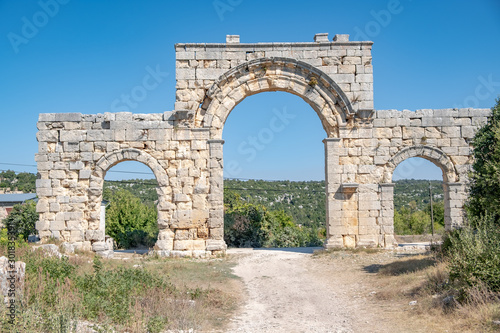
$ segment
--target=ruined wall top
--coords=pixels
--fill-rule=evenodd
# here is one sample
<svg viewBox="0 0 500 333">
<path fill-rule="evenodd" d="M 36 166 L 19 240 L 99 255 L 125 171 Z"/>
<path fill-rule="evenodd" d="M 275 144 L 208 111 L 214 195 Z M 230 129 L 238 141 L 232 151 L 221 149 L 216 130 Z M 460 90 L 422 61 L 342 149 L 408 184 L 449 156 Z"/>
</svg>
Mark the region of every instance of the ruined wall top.
<svg viewBox="0 0 500 333">
<path fill-rule="evenodd" d="M 240 35 L 226 35 L 226 43 L 179 43 L 175 44 L 176 51 L 186 50 L 187 51 L 196 51 L 202 49 L 212 49 L 223 48 L 235 51 L 253 47 L 257 49 L 265 49 L 271 47 L 276 50 L 289 50 L 290 48 L 299 50 L 300 48 L 315 49 L 320 49 L 322 50 L 330 48 L 333 46 L 363 46 L 363 48 L 370 48 L 373 43 L 372 41 L 349 41 L 349 34 L 336 34 L 331 41 L 329 38 L 329 33 L 319 33 L 314 36 L 314 41 L 308 42 L 269 42 L 247 43 L 240 43 Z"/>
<path fill-rule="evenodd" d="M 369 41 L 349 41 L 349 35 L 337 35 L 330 41 L 327 33 L 315 34 L 314 41 L 309 42 L 277 43 L 240 43 L 239 35 L 228 35 L 225 43 L 183 43 L 175 45 L 176 55 L 176 71 L 177 89 L 175 110 L 199 110 L 204 100 L 205 93 L 228 71 L 246 63 L 259 59 L 270 64 L 265 68 L 269 70 L 267 76 L 271 79 L 278 79 L 284 75 L 293 75 L 286 72 L 295 72 L 306 71 L 312 67 L 335 82 L 349 100 L 356 101 L 355 110 L 373 109 L 373 77 L 371 49 L 373 42 Z M 271 88 L 268 91 L 274 91 L 279 89 Z"/>
</svg>

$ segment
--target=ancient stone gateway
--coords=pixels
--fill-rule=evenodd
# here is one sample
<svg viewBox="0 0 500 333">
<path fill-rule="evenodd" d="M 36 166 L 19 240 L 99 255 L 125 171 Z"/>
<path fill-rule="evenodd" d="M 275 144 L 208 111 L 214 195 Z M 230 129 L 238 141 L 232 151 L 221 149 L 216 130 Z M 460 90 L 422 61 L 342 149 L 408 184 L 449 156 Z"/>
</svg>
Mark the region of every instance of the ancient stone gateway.
<svg viewBox="0 0 500 333">
<path fill-rule="evenodd" d="M 326 247 L 380 246 L 389 247 L 394 246 L 392 173 L 398 164 L 411 157 L 421 157 L 431 161 L 442 169 L 445 193 L 445 225 L 449 229 L 462 223 L 467 176 L 471 160 L 470 140 L 478 126 L 485 124 L 490 113 L 489 109 L 455 109 L 404 111 L 388 110 L 373 111 L 372 42 L 349 41 L 348 35 L 336 35 L 331 42 L 326 34 L 317 34 L 312 43 L 273 43 L 241 44 L 238 36 L 227 36 L 227 44 L 176 44 L 176 74 L 177 84 L 175 110 L 161 114 L 106 113 L 94 115 L 74 114 L 40 114 L 38 125 L 39 152 L 36 156 L 39 175 L 37 185 L 39 221 L 36 226 L 42 239 L 55 237 L 86 250 L 108 251 L 104 230 L 99 229 L 100 209 L 105 174 L 113 166 L 123 161 L 139 161 L 150 167 L 159 183 L 158 222 L 160 231 L 156 247 L 160 255 L 204 256 L 219 253 L 226 249 L 223 237 L 223 150 L 222 131 L 227 117 L 236 105 L 248 96 L 267 91 L 284 91 L 301 97 L 315 110 L 324 128 L 327 228 Z"/>
</svg>

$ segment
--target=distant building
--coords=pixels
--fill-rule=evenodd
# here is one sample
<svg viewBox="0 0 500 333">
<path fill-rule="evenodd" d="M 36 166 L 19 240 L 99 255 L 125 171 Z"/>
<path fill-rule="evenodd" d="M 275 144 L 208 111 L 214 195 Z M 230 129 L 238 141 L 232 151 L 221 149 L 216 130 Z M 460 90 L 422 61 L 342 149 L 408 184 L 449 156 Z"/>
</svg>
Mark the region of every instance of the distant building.
<svg viewBox="0 0 500 333">
<path fill-rule="evenodd" d="M 12 209 L 14 205 L 23 203 L 30 200 L 36 200 L 37 196 L 36 193 L 18 193 L 14 194 L 0 194 L 0 225 L 2 220 L 8 216 Z"/>
</svg>

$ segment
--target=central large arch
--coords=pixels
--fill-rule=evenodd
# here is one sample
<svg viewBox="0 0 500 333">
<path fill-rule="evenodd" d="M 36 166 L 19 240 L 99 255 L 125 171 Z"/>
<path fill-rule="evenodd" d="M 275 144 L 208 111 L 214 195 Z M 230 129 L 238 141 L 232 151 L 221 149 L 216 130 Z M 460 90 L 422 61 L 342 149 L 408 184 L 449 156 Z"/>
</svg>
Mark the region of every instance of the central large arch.
<svg viewBox="0 0 500 333">
<path fill-rule="evenodd" d="M 329 138 L 339 137 L 338 127 L 343 126 L 354 114 L 353 108 L 347 96 L 331 77 L 320 70 L 304 62 L 295 59 L 281 58 L 260 58 L 242 64 L 230 70 L 219 78 L 210 88 L 195 116 L 195 127 L 211 128 L 211 139 L 218 139 L 222 138 L 222 130 L 227 117 L 237 104 L 247 97 L 261 92 L 276 91 L 288 92 L 300 97 L 310 105 L 316 111 Z"/>
<path fill-rule="evenodd" d="M 288 92 L 301 98 L 312 107 L 317 114 L 326 133 L 325 146 L 325 178 L 327 219 L 326 223 L 327 239 L 331 238 L 332 234 L 338 235 L 340 231 L 337 222 L 341 213 L 338 208 L 340 199 L 336 194 L 339 190 L 341 181 L 339 176 L 340 172 L 338 156 L 340 147 L 339 128 L 346 127 L 347 121 L 353 118 L 355 113 L 347 96 L 331 77 L 314 67 L 304 62 L 298 60 L 285 58 L 260 58 L 242 64 L 221 75 L 208 91 L 194 118 L 195 127 L 208 128 L 210 132 L 209 148 L 210 152 L 210 164 L 209 226 L 219 231 L 214 233 L 211 238 L 219 241 L 223 240 L 223 218 L 224 214 L 223 195 L 224 191 L 223 166 L 222 131 L 227 118 L 236 105 L 249 96 L 262 92 L 277 91 Z"/>
</svg>

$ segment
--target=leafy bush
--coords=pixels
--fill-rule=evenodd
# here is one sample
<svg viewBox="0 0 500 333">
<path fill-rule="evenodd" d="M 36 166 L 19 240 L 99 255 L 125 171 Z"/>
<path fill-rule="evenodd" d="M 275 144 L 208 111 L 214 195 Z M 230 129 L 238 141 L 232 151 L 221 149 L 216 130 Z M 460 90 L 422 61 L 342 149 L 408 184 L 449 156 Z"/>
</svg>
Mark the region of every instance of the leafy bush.
<svg viewBox="0 0 500 333">
<path fill-rule="evenodd" d="M 403 207 L 399 210 L 396 210 L 394 214 L 394 223 L 395 233 L 398 235 L 413 235 L 426 234 L 431 232 L 431 223 L 430 204 L 425 211 L 421 210 L 412 211 L 412 209 L 407 207 Z M 433 204 L 434 226 L 435 232 L 440 232 L 444 231 L 444 206 L 442 202 Z"/>
<path fill-rule="evenodd" d="M 158 235 L 157 214 L 155 207 L 145 205 L 135 196 L 128 191 L 121 189 L 110 195 L 110 203 L 106 210 L 106 233 L 116 240 L 118 247 L 123 248 L 137 247 L 141 245 L 150 246 L 154 245 Z"/>
<path fill-rule="evenodd" d="M 468 211 L 474 217 L 479 218 L 487 214 L 494 220 L 497 225 L 500 225 L 500 197 L 498 194 L 500 191 L 500 98 L 492 109 L 492 115 L 489 119 L 487 124 L 478 130 L 473 140 L 474 150 L 474 156 L 473 171 L 471 175 L 470 197 L 470 201 L 468 205 Z M 477 221 L 477 219 L 471 222 Z"/>
<path fill-rule="evenodd" d="M 11 241 L 9 237 L 7 228 L 2 228 L 0 231 L 0 246 L 5 247 L 7 247 L 9 242 Z M 15 248 L 19 248 L 28 247 L 28 243 L 24 240 L 23 235 L 19 234 L 16 241 L 15 242 Z"/>
<path fill-rule="evenodd" d="M 35 228 L 35 224 L 39 217 L 36 211 L 36 203 L 33 201 L 28 201 L 23 204 L 19 204 L 15 205 L 9 215 L 3 220 L 3 224 L 10 229 L 11 227 L 17 235 L 20 236 L 25 240 L 27 240 L 29 235 L 38 233 Z"/>
<path fill-rule="evenodd" d="M 472 287 L 483 285 L 494 292 L 500 292 L 500 230 L 496 224 L 494 219 L 490 217 L 486 217 L 474 220 L 467 226 L 449 234 L 445 249 L 449 260 L 450 278 L 453 282 L 457 283 L 462 290 Z"/>
</svg>

